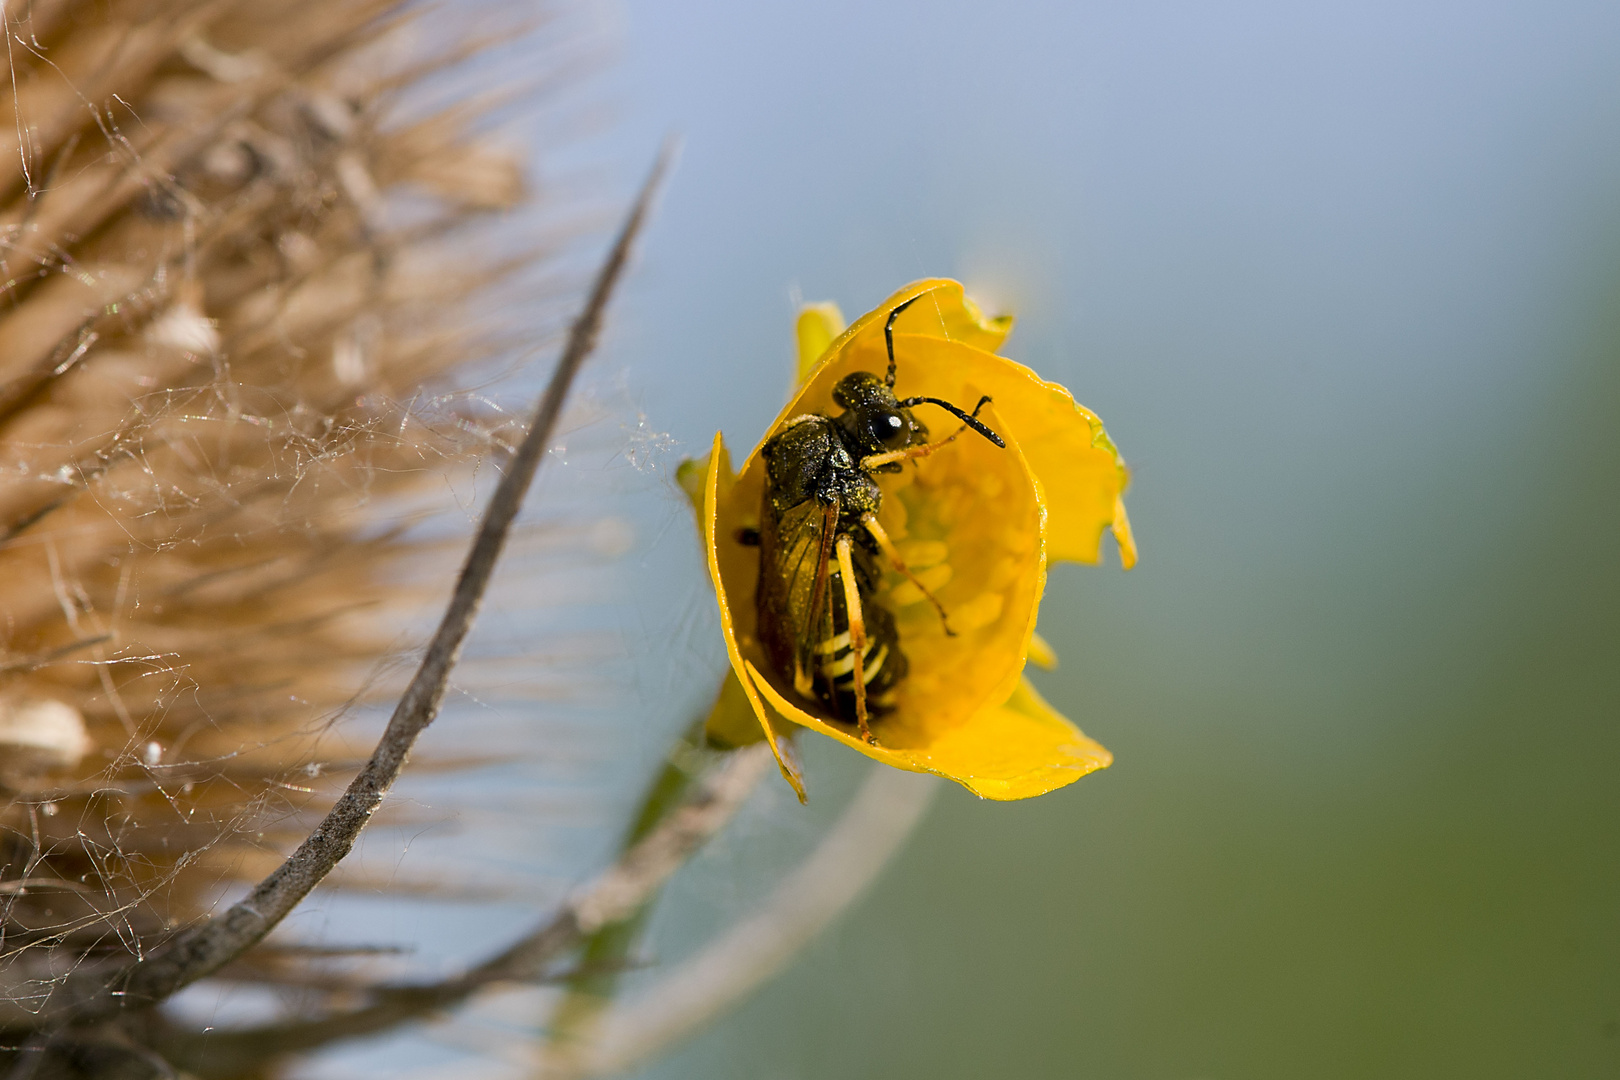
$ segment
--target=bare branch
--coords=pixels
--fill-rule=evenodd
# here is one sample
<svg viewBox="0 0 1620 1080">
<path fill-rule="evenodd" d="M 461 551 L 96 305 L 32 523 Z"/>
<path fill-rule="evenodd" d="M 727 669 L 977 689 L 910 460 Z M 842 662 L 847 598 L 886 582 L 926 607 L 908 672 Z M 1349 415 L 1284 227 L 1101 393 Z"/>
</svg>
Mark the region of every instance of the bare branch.
<svg viewBox="0 0 1620 1080">
<path fill-rule="evenodd" d="M 371 757 L 320 824 L 284 862 L 223 915 L 181 933 L 161 949 L 110 979 L 89 971 L 69 977 L 55 988 L 37 1016 L 39 1025 L 88 1022 L 124 1009 L 150 1006 L 236 959 L 272 930 L 344 858 L 398 776 L 417 737 L 437 715 L 448 681 L 520 506 L 547 448 L 573 379 L 595 345 L 605 309 L 672 155 L 666 146 L 645 183 L 602 267 L 522 441 L 491 499 L 443 619 Z"/>
<path fill-rule="evenodd" d="M 613 866 L 577 892 L 556 913 L 507 949 L 452 979 L 430 984 L 384 987 L 374 990 L 372 1003 L 355 1011 L 314 1020 L 235 1031 L 215 1029 L 207 1033 L 171 1032 L 159 1039 L 158 1050 L 190 1073 L 203 1078 L 236 1076 L 250 1066 L 261 1066 L 267 1057 L 299 1052 L 392 1029 L 400 1023 L 458 1005 L 479 990 L 500 983 L 536 981 L 547 976 L 547 967 L 603 926 L 632 917 L 694 852 L 724 827 L 775 761 L 765 743 L 729 753 L 723 764 L 706 777 L 692 796 L 625 852 Z"/>
<path fill-rule="evenodd" d="M 876 766 L 839 821 L 812 855 L 779 885 L 760 910 L 718 936 L 693 957 L 674 966 L 648 989 L 614 1002 L 588 1022 L 543 1049 L 536 1074 L 544 1080 L 561 1080 L 626 1073 L 736 1004 L 745 994 L 776 974 L 834 918 L 856 900 L 875 879 L 922 818 L 939 788 L 939 779 Z"/>
</svg>

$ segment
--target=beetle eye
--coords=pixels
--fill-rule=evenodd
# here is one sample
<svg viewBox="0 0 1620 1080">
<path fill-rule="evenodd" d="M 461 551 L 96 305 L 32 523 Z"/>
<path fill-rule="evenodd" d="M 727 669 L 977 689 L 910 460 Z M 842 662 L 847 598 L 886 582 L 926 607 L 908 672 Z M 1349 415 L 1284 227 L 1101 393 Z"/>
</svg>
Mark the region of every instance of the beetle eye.
<svg viewBox="0 0 1620 1080">
<path fill-rule="evenodd" d="M 871 410 L 868 417 L 869 432 L 873 443 L 886 449 L 897 449 L 906 445 L 910 435 L 909 426 L 903 416 L 896 410 L 880 408 Z"/>
</svg>

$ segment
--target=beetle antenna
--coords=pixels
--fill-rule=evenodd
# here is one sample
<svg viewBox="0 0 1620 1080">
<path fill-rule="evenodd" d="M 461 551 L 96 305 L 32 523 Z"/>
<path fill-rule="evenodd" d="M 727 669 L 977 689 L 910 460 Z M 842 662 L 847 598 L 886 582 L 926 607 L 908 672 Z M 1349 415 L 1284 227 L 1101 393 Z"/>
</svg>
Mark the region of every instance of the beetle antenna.
<svg viewBox="0 0 1620 1080">
<path fill-rule="evenodd" d="M 919 293 L 896 306 L 889 315 L 885 325 L 884 332 L 888 361 L 888 366 L 885 381 L 888 388 L 892 389 L 896 380 L 896 363 L 893 340 L 893 326 L 898 316 L 925 294 Z"/>
<path fill-rule="evenodd" d="M 996 433 L 977 419 L 977 415 L 984 405 L 993 399 L 988 395 L 984 395 L 980 400 L 971 414 L 966 413 L 954 404 L 937 398 L 922 396 L 905 399 L 899 402 L 900 406 L 907 408 L 923 403 L 929 403 L 945 409 L 960 419 L 967 425 L 986 438 L 999 448 L 1005 448 L 1005 441 Z"/>
</svg>

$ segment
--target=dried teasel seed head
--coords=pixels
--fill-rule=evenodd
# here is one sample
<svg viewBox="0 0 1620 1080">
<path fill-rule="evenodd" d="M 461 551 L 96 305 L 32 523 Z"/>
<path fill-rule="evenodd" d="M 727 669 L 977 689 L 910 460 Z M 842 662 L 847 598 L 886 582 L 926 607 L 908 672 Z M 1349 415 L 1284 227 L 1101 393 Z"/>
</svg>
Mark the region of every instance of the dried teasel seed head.
<svg viewBox="0 0 1620 1080">
<path fill-rule="evenodd" d="M 437 79 L 504 39 L 464 16 L 517 19 L 495 2 L 468 5 L 412 39 L 437 16 L 403 0 L 35 0 L 0 6 L 0 27 L 12 37 L 9 78 L 0 79 L 0 137 L 0 1028 L 8 1034 L 31 1026 L 30 1002 L 65 973 L 150 953 L 293 849 L 370 748 L 337 722 L 398 689 L 388 666 L 452 582 L 458 550 L 420 523 L 437 512 L 467 513 L 448 492 L 513 441 L 514 422 L 460 387 L 484 383 L 537 337 L 533 321 L 502 302 L 539 276 L 549 237 L 517 251 L 495 215 L 529 198 L 522 154 L 497 150 L 487 105 L 441 93 Z"/>
</svg>

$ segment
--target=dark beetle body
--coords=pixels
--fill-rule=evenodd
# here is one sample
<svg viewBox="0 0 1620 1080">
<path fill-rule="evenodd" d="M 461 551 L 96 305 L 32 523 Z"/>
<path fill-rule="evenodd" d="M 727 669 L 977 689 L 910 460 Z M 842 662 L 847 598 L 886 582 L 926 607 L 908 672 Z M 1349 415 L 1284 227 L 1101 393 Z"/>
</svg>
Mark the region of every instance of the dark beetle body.
<svg viewBox="0 0 1620 1080">
<path fill-rule="evenodd" d="M 837 565 L 829 566 L 823 601 L 809 626 L 816 575 L 836 535 L 848 535 L 867 636 L 863 661 L 869 708 L 878 715 L 885 711 L 891 691 L 906 675 L 907 665 L 893 616 L 875 601 L 882 577 L 877 546 L 861 524 L 862 517 L 879 512 L 882 496 L 871 471 L 899 471 L 898 463 L 865 471 L 859 462 L 867 456 L 926 442 L 927 430 L 875 375 L 861 372 L 842 379 L 833 397 L 846 410 L 836 417 L 808 413 L 792 419 L 761 449 L 767 470 L 760 529 L 759 635 L 782 681 L 792 684 L 797 664 L 812 676 L 813 696 L 841 719 L 855 716 L 854 672 L 848 637 L 849 625 Z M 829 524 L 834 535 L 823 540 Z"/>
<path fill-rule="evenodd" d="M 759 635 L 776 674 L 802 696 L 823 704 L 840 720 L 855 720 L 867 742 L 877 742 L 868 728 L 868 714 L 879 715 L 893 708 L 893 691 L 908 672 L 893 614 L 875 601 L 882 579 L 879 556 L 886 556 L 897 571 L 922 588 L 876 520 L 883 496 L 873 474 L 900 471 L 903 461 L 924 457 L 957 436 L 929 445 L 927 428 L 912 415 L 911 406 L 928 402 L 944 409 L 999 447 L 1004 441 L 976 418 L 988 395 L 969 414 L 950 402 L 925 396 L 897 399 L 894 320 L 922 294 L 891 308 L 883 330 L 889 363 L 885 378 L 861 370 L 843 376 L 834 387 L 832 401 L 842 410 L 836 417 L 811 412 L 790 419 L 761 448 L 767 473 L 757 541 L 761 549 L 757 605 Z M 845 544 L 854 588 L 847 590 L 840 568 Z M 852 623 L 864 626 L 865 646 L 857 657 L 853 647 L 860 637 Z M 944 607 L 924 589 L 951 635 Z"/>
</svg>

